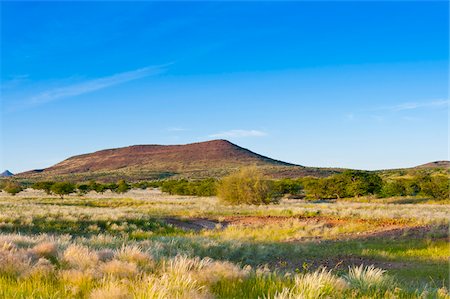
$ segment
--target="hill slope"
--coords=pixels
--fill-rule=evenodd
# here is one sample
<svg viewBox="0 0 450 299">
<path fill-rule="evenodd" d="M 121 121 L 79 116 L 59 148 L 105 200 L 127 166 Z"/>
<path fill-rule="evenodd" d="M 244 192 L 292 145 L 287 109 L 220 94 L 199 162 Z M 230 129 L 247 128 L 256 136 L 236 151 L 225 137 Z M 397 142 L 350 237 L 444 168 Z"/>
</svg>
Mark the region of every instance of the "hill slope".
<svg viewBox="0 0 450 299">
<path fill-rule="evenodd" d="M 443 160 L 441 161 L 437 161 L 424 164 L 420 165 L 419 165 L 413 168 L 425 169 L 436 168 L 446 169 L 450 168 L 450 161 Z"/>
<path fill-rule="evenodd" d="M 321 176 L 328 175 L 334 171 L 329 170 L 305 167 L 276 160 L 263 156 L 224 140 L 213 140 L 211 141 L 181 145 L 140 145 L 99 151 L 72 157 L 46 169 L 27 172 L 19 174 L 18 177 L 24 178 L 47 179 L 64 179 L 85 180 L 90 179 L 113 180 L 123 178 L 131 180 L 152 179 L 170 176 L 199 178 L 204 177 L 219 177 L 243 166 L 250 165 L 256 165 L 264 169 L 267 173 L 276 177 L 281 176 L 297 176 L 312 175 Z"/>
</svg>

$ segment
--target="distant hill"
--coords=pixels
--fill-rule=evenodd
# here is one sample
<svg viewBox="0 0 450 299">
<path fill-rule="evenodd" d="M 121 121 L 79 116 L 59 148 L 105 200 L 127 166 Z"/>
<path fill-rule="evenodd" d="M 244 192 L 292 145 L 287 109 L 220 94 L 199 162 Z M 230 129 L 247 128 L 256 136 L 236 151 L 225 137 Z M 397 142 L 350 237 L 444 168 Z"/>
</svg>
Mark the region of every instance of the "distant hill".
<svg viewBox="0 0 450 299">
<path fill-rule="evenodd" d="M 214 140 L 183 145 L 138 145 L 120 148 L 103 150 L 92 153 L 74 156 L 48 168 L 26 172 L 16 175 L 20 178 L 37 179 L 58 179 L 85 180 L 94 179 L 108 181 L 112 181 L 122 178 L 130 180 L 157 179 L 155 178 L 174 177 L 201 178 L 206 177 L 220 177 L 244 166 L 255 165 L 261 168 L 268 174 L 274 177 L 294 177 L 310 175 L 315 176 L 327 176 L 338 171 L 333 169 L 316 168 L 306 167 L 272 159 L 256 153 L 225 140 Z"/>
<path fill-rule="evenodd" d="M 424 164 L 420 165 L 419 165 L 413 168 L 423 169 L 428 168 L 428 169 L 433 168 L 449 169 L 450 167 L 450 161 L 442 160 L 444 161 L 437 161 Z"/>
<path fill-rule="evenodd" d="M 14 175 L 14 174 L 9 171 L 10 170 L 5 170 L 4 172 L 0 173 L 0 177 L 10 177 Z"/>
</svg>

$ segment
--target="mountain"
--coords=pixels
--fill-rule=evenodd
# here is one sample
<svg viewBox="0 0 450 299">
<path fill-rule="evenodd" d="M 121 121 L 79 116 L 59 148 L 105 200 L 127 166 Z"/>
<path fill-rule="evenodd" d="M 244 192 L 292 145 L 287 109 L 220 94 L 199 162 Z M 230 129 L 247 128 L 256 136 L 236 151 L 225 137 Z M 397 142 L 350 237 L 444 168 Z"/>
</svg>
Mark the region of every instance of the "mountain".
<svg viewBox="0 0 450 299">
<path fill-rule="evenodd" d="M 26 172 L 16 175 L 20 178 L 66 180 L 86 180 L 93 179 L 107 181 L 114 181 L 118 179 L 137 180 L 164 178 L 172 176 L 177 178 L 181 177 L 192 178 L 219 177 L 236 170 L 243 166 L 256 165 L 273 177 L 294 177 L 310 175 L 315 176 L 326 176 L 336 172 L 337 170 L 306 167 L 272 159 L 256 153 L 225 140 L 214 140 L 203 142 L 181 145 L 138 145 L 120 148 L 103 150 L 92 153 L 75 156 L 67 159 L 55 165 L 45 169 Z"/>
<path fill-rule="evenodd" d="M 416 167 L 413 168 L 416 168 L 422 169 L 429 168 L 427 169 L 434 168 L 449 169 L 450 167 L 450 161 L 443 160 L 441 161 L 437 161 L 424 164 L 416 166 Z"/>
<path fill-rule="evenodd" d="M 14 174 L 9 171 L 10 170 L 5 170 L 4 172 L 0 173 L 0 177 L 10 177 L 14 175 Z"/>
</svg>

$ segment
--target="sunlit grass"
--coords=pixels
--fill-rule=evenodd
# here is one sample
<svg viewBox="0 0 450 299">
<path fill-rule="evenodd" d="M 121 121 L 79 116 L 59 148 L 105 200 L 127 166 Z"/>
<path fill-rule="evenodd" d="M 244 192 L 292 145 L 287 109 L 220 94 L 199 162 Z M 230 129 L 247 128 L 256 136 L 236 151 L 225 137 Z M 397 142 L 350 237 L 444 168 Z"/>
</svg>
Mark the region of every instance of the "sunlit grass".
<svg viewBox="0 0 450 299">
<path fill-rule="evenodd" d="M 140 192 L 127 194 L 127 198 L 100 196 L 89 198 L 73 196 L 63 199 L 48 197 L 0 197 L 0 298 L 322 298 L 448 298 L 446 286 L 449 282 L 448 206 L 440 205 L 338 202 L 314 203 L 284 199 L 279 205 L 257 206 L 224 206 L 214 198 L 197 198 Z M 166 217 L 189 221 L 194 218 L 206 218 L 222 224 L 211 230 L 187 231 L 166 223 Z M 372 233 L 381 233 L 386 230 L 404 229 L 409 227 L 413 228 L 411 235 L 406 231 L 393 237 L 389 234 L 370 237 Z"/>
</svg>

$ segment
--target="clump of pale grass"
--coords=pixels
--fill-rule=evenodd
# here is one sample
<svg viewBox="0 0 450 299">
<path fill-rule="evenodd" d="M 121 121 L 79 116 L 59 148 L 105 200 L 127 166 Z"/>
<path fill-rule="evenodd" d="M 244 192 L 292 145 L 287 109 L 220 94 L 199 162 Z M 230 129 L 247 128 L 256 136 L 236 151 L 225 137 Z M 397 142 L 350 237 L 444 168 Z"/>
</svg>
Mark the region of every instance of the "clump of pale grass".
<svg viewBox="0 0 450 299">
<path fill-rule="evenodd" d="M 191 275 L 183 274 L 166 273 L 159 277 L 153 275 L 151 276 L 147 276 L 141 283 L 134 286 L 133 292 L 134 298 L 156 299 L 169 298 L 178 298 L 183 299 L 194 298 L 199 299 L 212 297 L 206 288 L 198 283 Z"/>
<path fill-rule="evenodd" d="M 182 255 L 178 255 L 173 258 L 168 260 L 164 260 L 162 264 L 162 268 L 164 272 L 182 275 L 187 273 L 191 271 L 196 271 L 204 268 L 204 267 L 213 261 L 208 257 L 201 259 L 198 257 L 192 258 Z"/>
<path fill-rule="evenodd" d="M 303 298 L 307 299 L 320 298 L 327 298 L 336 292 L 344 290 L 347 286 L 344 280 L 334 275 L 329 271 L 324 268 L 311 273 L 295 275 L 294 280 L 294 286 L 291 288 L 286 288 L 281 291 L 276 293 L 274 297 L 276 299 L 286 299 Z"/>
<path fill-rule="evenodd" d="M 91 269 L 85 270 L 72 269 L 68 270 L 63 270 L 59 272 L 60 279 L 68 288 L 74 295 L 80 292 L 84 289 L 88 289 L 93 284 L 95 280 L 100 278 L 98 274 Z"/>
<path fill-rule="evenodd" d="M 35 264 L 24 273 L 21 275 L 24 277 L 37 279 L 41 279 L 47 277 L 54 274 L 55 272 L 55 266 L 48 260 L 44 258 L 40 258 Z"/>
<path fill-rule="evenodd" d="M 36 245 L 30 250 L 39 257 L 49 259 L 56 259 L 58 253 L 57 249 L 57 245 L 53 242 L 43 242 L 41 243 Z"/>
<path fill-rule="evenodd" d="M 109 282 L 109 283 L 93 290 L 90 295 L 89 298 L 94 299 L 125 299 L 132 298 L 132 297 L 128 290 L 125 286 L 118 284 L 115 282 Z"/>
<path fill-rule="evenodd" d="M 137 265 L 133 263 L 116 260 L 113 260 L 108 262 L 101 265 L 100 266 L 100 270 L 103 274 L 115 277 L 116 278 L 128 278 L 134 276 L 138 274 L 138 270 Z"/>
<path fill-rule="evenodd" d="M 151 257 L 147 254 L 143 253 L 141 248 L 137 246 L 123 246 L 116 252 L 116 257 L 118 260 L 133 263 L 143 268 L 150 268 L 154 266 L 154 263 Z"/>
<path fill-rule="evenodd" d="M 87 247 L 79 245 L 70 245 L 65 251 L 63 255 L 64 261 L 70 266 L 76 269 L 83 270 L 94 267 L 98 262 L 98 257 L 96 252 L 90 251 Z"/>
<path fill-rule="evenodd" d="M 386 271 L 378 268 L 375 268 L 374 265 L 366 266 L 366 267 L 362 265 L 358 266 L 350 267 L 347 275 L 344 275 L 344 279 L 354 288 L 364 291 L 372 289 L 382 290 L 393 286 L 394 282 L 390 276 L 386 275 Z"/>
<path fill-rule="evenodd" d="M 8 243 L 4 243 L 0 249 L 0 274 L 7 276 L 11 276 L 16 277 L 26 272 L 30 267 L 31 261 L 29 255 L 25 251 L 17 249 L 14 244 Z"/>
<path fill-rule="evenodd" d="M 242 268 L 230 262 L 226 261 L 211 261 L 206 264 L 200 269 L 194 272 L 194 276 L 198 281 L 202 283 L 211 285 L 221 280 L 225 280 L 242 279 L 248 276 L 251 270 L 249 266 L 242 269 Z"/>
</svg>

